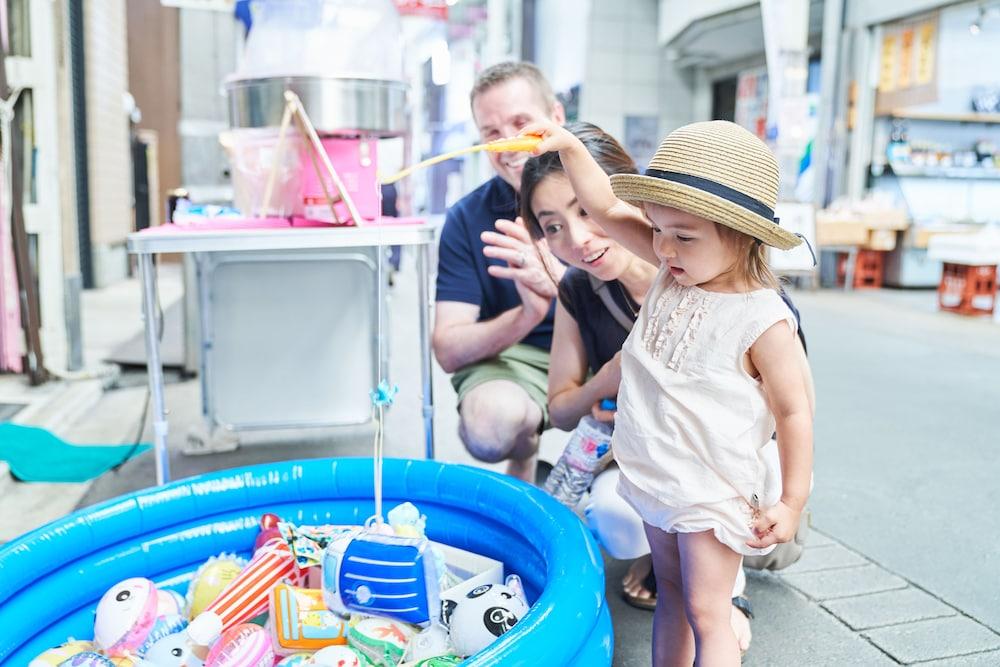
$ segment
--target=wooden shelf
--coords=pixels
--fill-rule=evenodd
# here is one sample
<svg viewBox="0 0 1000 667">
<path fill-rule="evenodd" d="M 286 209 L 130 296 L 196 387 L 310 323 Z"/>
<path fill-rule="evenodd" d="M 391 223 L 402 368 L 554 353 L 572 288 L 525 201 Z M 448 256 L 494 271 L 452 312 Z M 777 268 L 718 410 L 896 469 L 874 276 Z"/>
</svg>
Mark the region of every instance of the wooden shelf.
<svg viewBox="0 0 1000 667">
<path fill-rule="evenodd" d="M 973 112 L 963 113 L 940 113 L 897 110 L 886 115 L 893 118 L 912 120 L 937 121 L 971 123 L 994 124 L 1000 123 L 1000 113 L 977 113 Z"/>
</svg>

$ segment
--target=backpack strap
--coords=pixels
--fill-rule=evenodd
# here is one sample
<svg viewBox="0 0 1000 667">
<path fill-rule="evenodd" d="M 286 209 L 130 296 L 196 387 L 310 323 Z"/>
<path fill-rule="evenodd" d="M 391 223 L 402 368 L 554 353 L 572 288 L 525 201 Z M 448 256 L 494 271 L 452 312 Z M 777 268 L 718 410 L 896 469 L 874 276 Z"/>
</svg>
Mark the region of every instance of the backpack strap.
<svg viewBox="0 0 1000 667">
<path fill-rule="evenodd" d="M 627 332 L 631 332 L 635 322 L 635 320 L 616 302 L 608 289 L 608 283 L 602 281 L 593 275 L 588 273 L 588 276 L 592 290 L 600 299 L 612 316 Z"/>
</svg>

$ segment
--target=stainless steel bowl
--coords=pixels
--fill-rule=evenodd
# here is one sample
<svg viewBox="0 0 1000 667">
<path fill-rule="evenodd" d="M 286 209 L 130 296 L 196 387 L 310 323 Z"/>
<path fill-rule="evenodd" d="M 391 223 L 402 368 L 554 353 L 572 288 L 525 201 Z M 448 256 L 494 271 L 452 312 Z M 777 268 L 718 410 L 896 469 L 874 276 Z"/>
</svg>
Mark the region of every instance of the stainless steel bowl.
<svg viewBox="0 0 1000 667">
<path fill-rule="evenodd" d="M 407 86 L 402 82 L 367 79 L 304 77 L 270 77 L 255 79 L 232 80 L 226 83 L 230 124 L 234 128 L 255 128 L 279 126 L 284 108 L 284 90 L 291 90 L 299 96 L 308 115 L 319 134 L 354 135 L 366 134 L 384 137 L 404 135 L 408 128 Z"/>
</svg>

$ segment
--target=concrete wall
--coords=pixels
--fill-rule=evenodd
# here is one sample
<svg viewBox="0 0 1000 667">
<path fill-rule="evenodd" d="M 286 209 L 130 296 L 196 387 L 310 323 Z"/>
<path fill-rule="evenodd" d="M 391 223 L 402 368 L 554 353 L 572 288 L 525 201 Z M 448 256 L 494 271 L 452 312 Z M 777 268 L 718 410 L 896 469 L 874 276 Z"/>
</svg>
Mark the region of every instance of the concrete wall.
<svg viewBox="0 0 1000 667">
<path fill-rule="evenodd" d="M 627 2 L 611 0 L 593 0 L 587 29 L 588 49 L 581 95 L 580 119 L 594 123 L 624 142 L 625 115 L 659 116 L 659 135 L 665 122 L 673 122 L 671 97 L 684 96 L 684 83 L 661 71 L 662 55 L 657 43 L 657 0 L 634 0 Z M 671 90 L 666 104 L 661 92 L 665 87 Z"/>
<path fill-rule="evenodd" d="M 85 72 L 86 82 L 87 127 L 91 238 L 93 253 L 95 286 L 104 286 L 126 276 L 127 264 L 124 245 L 125 238 L 132 228 L 132 182 L 129 141 L 129 127 L 123 104 L 123 96 L 127 89 L 128 73 L 126 41 L 126 13 L 124 0 L 86 3 L 84 19 L 86 54 Z"/>
<path fill-rule="evenodd" d="M 180 13 L 180 86 L 181 114 L 179 130 L 181 145 L 181 182 L 195 200 L 210 201 L 231 199 L 231 188 L 228 176 L 228 160 L 219 142 L 219 133 L 229 128 L 223 81 L 237 68 L 237 54 L 242 44 L 242 27 L 229 13 L 183 8 Z"/>
<path fill-rule="evenodd" d="M 695 21 L 729 11 L 759 4 L 755 1 L 739 0 L 699 0 L 695 2 L 688 0 L 659 0 L 658 27 L 658 40 L 660 45 L 665 45 Z"/>
</svg>

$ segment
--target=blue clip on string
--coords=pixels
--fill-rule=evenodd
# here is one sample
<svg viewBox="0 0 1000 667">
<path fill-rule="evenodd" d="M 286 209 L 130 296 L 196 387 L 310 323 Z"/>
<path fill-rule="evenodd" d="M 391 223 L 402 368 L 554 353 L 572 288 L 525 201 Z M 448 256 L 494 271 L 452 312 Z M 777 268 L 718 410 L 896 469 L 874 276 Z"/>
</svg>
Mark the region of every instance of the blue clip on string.
<svg viewBox="0 0 1000 667">
<path fill-rule="evenodd" d="M 392 405 L 396 395 L 399 391 L 398 385 L 393 385 L 390 387 L 386 380 L 382 380 L 375 389 L 370 390 L 369 394 L 373 404 L 376 408 L 381 407 L 387 407 Z"/>
</svg>

